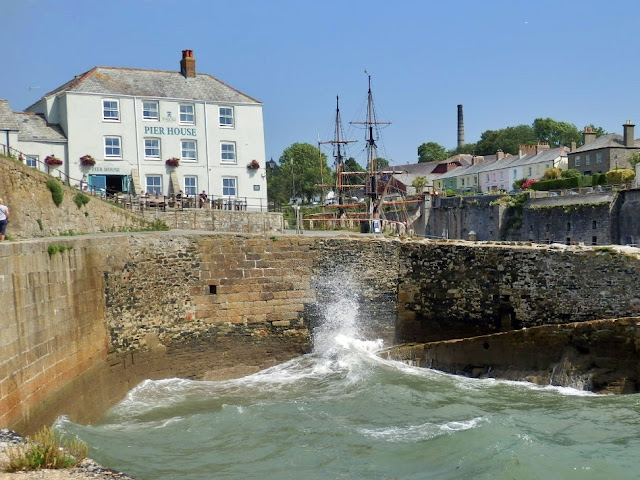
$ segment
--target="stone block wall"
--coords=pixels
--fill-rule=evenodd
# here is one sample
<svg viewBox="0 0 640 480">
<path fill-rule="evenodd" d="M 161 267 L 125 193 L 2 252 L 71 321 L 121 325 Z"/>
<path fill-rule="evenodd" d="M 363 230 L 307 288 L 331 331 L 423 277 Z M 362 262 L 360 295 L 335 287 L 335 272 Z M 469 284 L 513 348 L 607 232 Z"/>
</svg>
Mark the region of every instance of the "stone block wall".
<svg viewBox="0 0 640 480">
<path fill-rule="evenodd" d="M 139 212 L 142 218 L 152 221 L 158 219 L 164 221 L 170 228 L 188 230 L 200 230 L 216 232 L 259 233 L 267 234 L 276 233 L 283 233 L 285 229 L 284 218 L 281 213 L 265 212 L 230 211 L 211 209 L 189 209 L 183 210 L 173 209 L 168 207 L 166 211 L 154 210 L 146 210 Z"/>
<path fill-rule="evenodd" d="M 35 411 L 46 401 L 50 394 L 104 360 L 108 347 L 104 322 L 105 308 L 100 261 L 92 252 L 79 248 L 73 248 L 49 255 L 47 242 L 32 241 L 23 243 L 3 244 L 0 250 L 0 303 L 2 310 L 0 337 L 0 425 L 25 425 L 38 416 Z M 73 247 L 75 242 L 64 240 L 55 242 L 57 246 Z"/>
<path fill-rule="evenodd" d="M 451 242 L 409 243 L 401 244 L 400 257 L 404 259 L 399 273 L 397 337 L 402 342 L 425 342 L 468 337 L 547 324 L 554 324 L 637 315 L 640 305 L 640 295 L 637 290 L 640 279 L 640 260 L 637 254 L 620 253 L 611 248 L 550 246 L 514 244 L 479 244 L 449 241 Z"/>
<path fill-rule="evenodd" d="M 501 196 L 489 195 L 479 196 L 438 198 L 428 204 L 432 208 L 425 208 L 423 218 L 414 228 L 417 232 L 429 238 L 444 238 L 468 240 L 470 231 L 476 232 L 476 239 L 480 241 L 493 240 L 499 240 L 505 219 L 506 207 L 498 205 L 492 206 L 491 202 Z"/>
<path fill-rule="evenodd" d="M 338 238 L 295 236 L 236 235 L 198 233 L 178 235 L 172 231 L 47 239 L 0 244 L 0 301 L 6 312 L 0 319 L 0 426 L 34 430 L 65 412 L 77 421 L 92 421 L 144 378 L 224 378 L 247 374 L 309 351 L 313 330 L 321 325 L 352 326 L 360 338 L 383 338 L 388 343 L 453 339 L 536 326 L 637 315 L 640 303 L 636 288 L 640 281 L 640 261 L 637 255 L 620 253 L 608 248 L 531 246 L 511 244 L 415 241 L 355 235 Z"/>
<path fill-rule="evenodd" d="M 541 385 L 553 385 L 568 386 L 603 393 L 636 393 L 640 386 L 640 373 L 637 368 L 640 343 L 640 323 L 637 318 L 619 318 L 549 326 L 542 326 L 491 335 L 423 344 L 405 344 L 387 349 L 386 356 L 418 366 L 433 368 L 451 373 L 474 377 L 487 377 L 529 381 Z"/>
<path fill-rule="evenodd" d="M 522 230 L 518 240 L 550 243 L 555 242 L 570 244 L 584 243 L 586 245 L 609 245 L 615 242 L 614 236 L 615 228 L 613 224 L 615 216 L 611 213 L 614 205 L 614 194 L 594 194 L 585 196 L 537 199 L 529 201 L 523 211 Z"/>
</svg>

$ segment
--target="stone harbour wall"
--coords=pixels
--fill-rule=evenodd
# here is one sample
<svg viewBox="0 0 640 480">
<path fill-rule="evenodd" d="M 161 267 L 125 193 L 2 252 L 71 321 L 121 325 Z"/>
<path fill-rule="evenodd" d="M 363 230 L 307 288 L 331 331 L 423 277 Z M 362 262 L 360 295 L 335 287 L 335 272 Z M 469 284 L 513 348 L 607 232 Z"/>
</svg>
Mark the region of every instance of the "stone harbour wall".
<svg viewBox="0 0 640 480">
<path fill-rule="evenodd" d="M 435 242 L 430 244 L 402 243 L 403 270 L 399 274 L 397 339 L 401 342 L 426 342 L 468 337 L 534 326 L 637 315 L 640 308 L 640 295 L 637 289 L 640 279 L 640 261 L 637 249 L 625 253 L 625 247 L 574 247 L 529 245 L 512 243 L 490 244 L 463 242 Z"/>
<path fill-rule="evenodd" d="M 407 344 L 391 347 L 383 355 L 417 366 L 432 368 L 455 374 L 484 378 L 489 377 L 516 380 L 525 380 L 541 385 L 569 386 L 601 393 L 634 393 L 640 390 L 640 373 L 638 369 L 638 356 L 640 349 L 640 318 L 627 318 L 600 320 L 549 326 L 536 327 L 471 338 L 421 344 Z"/>
<path fill-rule="evenodd" d="M 5 313 L 0 319 L 0 425 L 29 433 L 65 413 L 78 422 L 92 422 L 142 380 L 176 377 L 199 379 L 223 379 L 246 375 L 310 351 L 316 328 L 349 328 L 354 336 L 384 339 L 386 344 L 454 339 L 550 324 L 555 325 L 637 315 L 640 303 L 635 287 L 640 283 L 640 261 L 636 249 L 620 251 L 610 248 L 533 246 L 524 244 L 414 241 L 377 236 L 347 235 L 338 237 L 165 232 L 127 233 L 42 239 L 0 244 L 0 301 Z"/>
</svg>

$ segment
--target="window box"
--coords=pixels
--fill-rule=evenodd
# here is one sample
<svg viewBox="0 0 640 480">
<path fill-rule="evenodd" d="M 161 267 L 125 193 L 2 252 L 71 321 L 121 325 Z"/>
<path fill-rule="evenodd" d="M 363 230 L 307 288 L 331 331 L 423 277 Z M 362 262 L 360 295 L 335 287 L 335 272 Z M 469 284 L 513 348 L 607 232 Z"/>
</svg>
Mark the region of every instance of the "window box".
<svg viewBox="0 0 640 480">
<path fill-rule="evenodd" d="M 91 166 L 95 165 L 96 161 L 93 157 L 87 154 L 81 157 L 80 158 L 80 162 L 82 166 Z"/>
<path fill-rule="evenodd" d="M 46 165 L 53 166 L 58 166 L 63 164 L 63 161 L 53 155 L 50 155 L 46 157 L 44 161 Z"/>
<path fill-rule="evenodd" d="M 174 158 L 167 159 L 165 163 L 166 163 L 167 166 L 172 167 L 178 167 L 180 163 L 180 159 L 176 157 L 172 157 Z"/>
</svg>

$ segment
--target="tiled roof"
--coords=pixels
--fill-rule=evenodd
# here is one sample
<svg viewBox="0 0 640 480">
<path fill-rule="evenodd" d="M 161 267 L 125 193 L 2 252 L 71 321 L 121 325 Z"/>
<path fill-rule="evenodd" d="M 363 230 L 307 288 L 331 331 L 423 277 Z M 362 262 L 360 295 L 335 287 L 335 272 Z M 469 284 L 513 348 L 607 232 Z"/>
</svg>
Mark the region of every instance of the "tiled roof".
<svg viewBox="0 0 640 480">
<path fill-rule="evenodd" d="M 634 147 L 625 147 L 623 135 L 613 133 L 600 136 L 591 142 L 576 149 L 573 153 L 577 153 L 589 151 L 606 148 L 640 148 L 640 140 L 636 139 L 634 141 Z"/>
<path fill-rule="evenodd" d="M 19 130 L 19 126 L 11 109 L 7 100 L 0 99 L 0 129 L 5 130 L 11 130 L 15 131 Z"/>
<path fill-rule="evenodd" d="M 31 113 L 15 112 L 14 116 L 19 126 L 19 133 L 18 138 L 22 141 L 38 141 L 38 140 L 66 142 L 66 138 L 62 130 L 59 125 L 48 124 L 43 115 Z"/>
<path fill-rule="evenodd" d="M 80 75 L 53 91 L 48 93 L 44 97 L 66 91 L 103 94 L 104 95 L 121 95 L 160 98 L 166 98 L 230 103 L 248 103 L 259 104 L 262 103 L 242 93 L 208 74 L 198 74 L 193 78 L 186 78 L 179 72 L 124 68 L 102 67 L 95 67 L 89 71 Z"/>
</svg>

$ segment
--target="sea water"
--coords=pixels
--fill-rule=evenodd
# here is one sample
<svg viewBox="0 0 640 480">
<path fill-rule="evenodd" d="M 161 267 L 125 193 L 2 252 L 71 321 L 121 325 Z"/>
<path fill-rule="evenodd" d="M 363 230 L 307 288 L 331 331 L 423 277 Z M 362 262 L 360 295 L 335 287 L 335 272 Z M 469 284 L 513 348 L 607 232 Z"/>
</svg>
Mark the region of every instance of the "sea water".
<svg viewBox="0 0 640 480">
<path fill-rule="evenodd" d="M 543 387 L 521 382 L 464 378 L 410 366 L 380 357 L 381 340 L 367 340 L 353 303 L 337 301 L 326 311 L 326 319 L 314 332 L 314 352 L 244 378 L 218 382 L 175 379 L 142 382 L 96 424 L 80 426 L 61 416 L 55 427 L 63 433 L 77 436 L 90 445 L 90 456 L 103 465 L 124 472 L 138 480 L 179 479 L 398 479 L 640 479 L 640 395 L 599 396 L 571 388 Z"/>
</svg>

